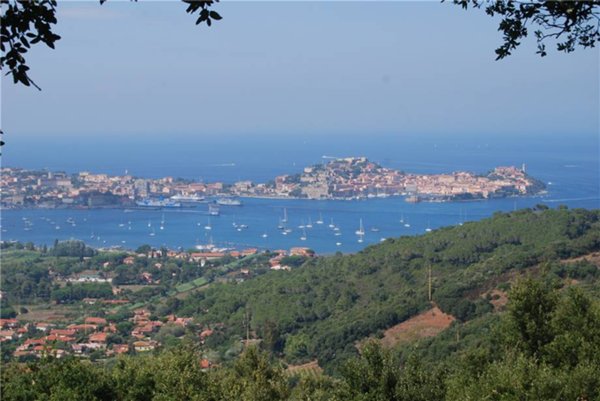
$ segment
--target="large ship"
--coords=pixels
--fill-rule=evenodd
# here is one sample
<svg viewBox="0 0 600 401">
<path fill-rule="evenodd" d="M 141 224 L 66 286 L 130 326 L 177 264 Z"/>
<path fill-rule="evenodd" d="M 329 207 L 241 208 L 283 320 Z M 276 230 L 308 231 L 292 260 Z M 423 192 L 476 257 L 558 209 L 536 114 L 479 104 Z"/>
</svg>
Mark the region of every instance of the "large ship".
<svg viewBox="0 0 600 401">
<path fill-rule="evenodd" d="M 182 207 L 181 203 L 170 199 L 162 200 L 164 199 L 154 199 L 147 198 L 140 200 L 136 201 L 136 205 L 140 207 L 155 208 L 178 208 Z"/>
<path fill-rule="evenodd" d="M 176 194 L 178 195 L 171 196 L 170 199 L 176 202 L 179 202 L 183 204 L 188 203 L 200 203 L 205 202 L 205 198 L 201 196 L 197 195 L 190 195 Z"/>
<path fill-rule="evenodd" d="M 232 198 L 219 198 L 215 201 L 218 205 L 227 206 L 241 206 L 242 204 L 242 202 L 240 200 Z"/>
</svg>

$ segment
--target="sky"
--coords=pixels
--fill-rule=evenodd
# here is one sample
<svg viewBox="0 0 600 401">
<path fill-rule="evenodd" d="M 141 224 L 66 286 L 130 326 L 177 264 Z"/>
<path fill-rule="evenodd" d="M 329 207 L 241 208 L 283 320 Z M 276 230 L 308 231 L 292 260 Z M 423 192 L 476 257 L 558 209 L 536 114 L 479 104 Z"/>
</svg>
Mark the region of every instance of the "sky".
<svg viewBox="0 0 600 401">
<path fill-rule="evenodd" d="M 195 18 L 185 13 L 185 5 L 178 2 L 121 2 L 112 0 L 101 6 L 96 2 L 60 2 L 56 30 L 62 37 L 55 50 L 36 46 L 27 56 L 33 78 L 43 91 L 13 85 L 11 78 L 2 78 L 2 124 L 7 142 L 18 136 L 34 143 L 39 137 L 63 142 L 100 137 L 138 141 L 192 136 L 196 138 L 235 137 L 240 135 L 281 136 L 317 136 L 370 138 L 379 135 L 527 135 L 554 138 L 578 135 L 597 138 L 599 127 L 599 50 L 580 50 L 568 55 L 551 51 L 544 59 L 535 54 L 535 39 L 530 36 L 511 58 L 495 62 L 494 50 L 501 42 L 497 22 L 480 10 L 465 11 L 449 2 L 223 2 L 214 7 L 224 18 L 211 27 L 194 25 Z"/>
</svg>

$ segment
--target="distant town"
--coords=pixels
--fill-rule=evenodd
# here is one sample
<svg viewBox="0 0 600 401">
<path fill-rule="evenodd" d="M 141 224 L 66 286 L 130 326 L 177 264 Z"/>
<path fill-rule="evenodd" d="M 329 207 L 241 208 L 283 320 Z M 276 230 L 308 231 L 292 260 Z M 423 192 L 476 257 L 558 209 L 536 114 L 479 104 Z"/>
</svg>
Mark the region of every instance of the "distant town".
<svg viewBox="0 0 600 401">
<path fill-rule="evenodd" d="M 407 202 L 465 200 L 532 195 L 545 190 L 544 184 L 527 174 L 524 167 L 497 167 L 484 175 L 463 171 L 440 174 L 415 174 L 383 167 L 363 157 L 348 157 L 304 168 L 300 173 L 278 176 L 266 183 L 256 183 L 247 180 L 228 184 L 221 182 L 206 183 L 168 177 L 153 179 L 135 177 L 131 175 L 113 176 L 88 172 L 69 174 L 64 172 L 36 171 L 17 168 L 2 168 L 0 180 L 1 204 L 2 208 L 59 208 L 134 207 L 145 208 L 190 207 L 200 203 L 208 202 L 231 206 L 241 205 L 239 198 L 247 197 L 287 199 L 292 198 L 319 199 L 359 199 L 395 196 L 404 196 Z"/>
</svg>

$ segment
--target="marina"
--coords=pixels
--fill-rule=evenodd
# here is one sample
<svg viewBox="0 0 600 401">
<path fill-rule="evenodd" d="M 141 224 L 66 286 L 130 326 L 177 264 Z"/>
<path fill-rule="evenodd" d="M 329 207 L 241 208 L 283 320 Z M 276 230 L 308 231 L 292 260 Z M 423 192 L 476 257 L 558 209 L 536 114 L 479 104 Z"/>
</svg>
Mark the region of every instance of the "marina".
<svg viewBox="0 0 600 401">
<path fill-rule="evenodd" d="M 598 207 L 598 198 L 565 198 L 559 191 L 542 197 L 509 198 L 480 201 L 440 203 L 407 203 L 401 198 L 375 198 L 363 201 L 328 201 L 299 200 L 243 199 L 243 207 L 231 207 L 212 205 L 211 211 L 201 204 L 196 208 L 128 209 L 90 209 L 86 210 L 66 209 L 27 209 L 2 211 L 2 239 L 51 245 L 55 239 L 63 240 L 73 238 L 83 240 L 93 247 L 122 247 L 134 249 L 144 243 L 157 247 L 166 246 L 172 249 L 188 249 L 211 242 L 221 247 L 234 248 L 256 247 L 260 249 L 288 249 L 294 246 L 309 247 L 321 255 L 337 252 L 356 252 L 368 245 L 379 243 L 382 239 L 410 235 L 425 235 L 430 231 L 443 226 L 456 226 L 491 216 L 497 211 L 509 212 L 542 203 L 555 207 L 563 203 L 571 207 Z"/>
</svg>

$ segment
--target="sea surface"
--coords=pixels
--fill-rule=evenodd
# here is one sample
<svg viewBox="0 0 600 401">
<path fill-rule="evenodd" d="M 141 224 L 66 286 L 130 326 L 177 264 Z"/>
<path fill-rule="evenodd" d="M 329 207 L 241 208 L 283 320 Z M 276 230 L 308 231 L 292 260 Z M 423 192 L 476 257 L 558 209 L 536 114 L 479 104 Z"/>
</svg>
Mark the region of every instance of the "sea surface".
<svg viewBox="0 0 600 401">
<path fill-rule="evenodd" d="M 142 244 L 186 249 L 211 242 L 218 246 L 236 248 L 288 249 L 293 246 L 307 246 L 322 254 L 354 252 L 383 239 L 405 235 L 425 235 L 429 229 L 483 219 L 498 211 L 509 211 L 542 203 L 552 207 L 566 205 L 571 208 L 600 208 L 600 172 L 598 138 L 581 136 L 548 138 L 509 137 L 497 136 L 488 139 L 445 137 L 432 138 L 402 137 L 390 135 L 368 139 L 360 137 L 342 139 L 331 137 L 258 138 L 250 137 L 194 140 L 180 139 L 163 143 L 156 138 L 140 143 L 83 140 L 70 147 L 67 155 L 60 139 L 31 142 L 21 139 L 10 142 L 3 155 L 2 166 L 118 174 L 128 173 L 142 177 L 173 176 L 200 180 L 232 182 L 242 179 L 264 182 L 280 174 L 299 172 L 305 166 L 328 161 L 321 156 L 364 156 L 384 166 L 419 173 L 438 173 L 462 170 L 484 173 L 500 165 L 525 165 L 527 172 L 547 184 L 547 193 L 539 196 L 460 202 L 409 204 L 400 197 L 380 198 L 356 201 L 338 201 L 243 199 L 243 207 L 221 206 L 221 216 L 208 217 L 206 203 L 192 209 L 147 210 L 98 209 L 90 210 L 2 210 L 2 240 L 18 240 L 51 245 L 54 241 L 75 238 L 97 247 L 120 246 L 133 249 Z M 288 217 L 287 225 L 293 231 L 284 236 L 278 226 L 285 209 Z M 363 243 L 355 233 L 362 221 L 365 233 Z M 313 227 L 301 229 L 310 222 Z M 322 218 L 323 224 L 316 224 Z"/>
</svg>

